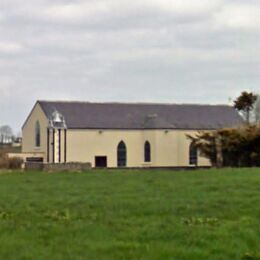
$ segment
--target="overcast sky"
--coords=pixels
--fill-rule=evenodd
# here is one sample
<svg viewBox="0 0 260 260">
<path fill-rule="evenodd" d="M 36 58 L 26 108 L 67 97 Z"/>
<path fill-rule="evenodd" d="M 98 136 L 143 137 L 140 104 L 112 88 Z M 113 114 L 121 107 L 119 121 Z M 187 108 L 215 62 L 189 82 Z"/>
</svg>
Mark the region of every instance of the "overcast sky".
<svg viewBox="0 0 260 260">
<path fill-rule="evenodd" d="M 17 132 L 37 99 L 100 101 L 194 103 L 228 103 L 229 98 L 234 99 L 243 89 L 257 92 L 260 88 L 260 0 L 101 0 L 0 0 L 0 124 L 10 124 Z"/>
</svg>

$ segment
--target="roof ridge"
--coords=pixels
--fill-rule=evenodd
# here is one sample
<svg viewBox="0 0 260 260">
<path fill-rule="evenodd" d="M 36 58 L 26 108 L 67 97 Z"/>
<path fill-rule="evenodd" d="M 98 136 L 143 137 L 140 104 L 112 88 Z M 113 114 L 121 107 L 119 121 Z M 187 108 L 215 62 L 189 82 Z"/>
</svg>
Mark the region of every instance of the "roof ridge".
<svg viewBox="0 0 260 260">
<path fill-rule="evenodd" d="M 164 105 L 187 106 L 219 106 L 232 107 L 231 105 L 227 104 L 215 104 L 197 103 L 172 103 L 154 102 L 130 102 L 121 102 L 113 101 L 95 102 L 89 101 L 71 100 L 39 100 L 36 102 L 43 103 L 69 103 L 74 104 L 72 103 L 89 104 L 95 104 L 104 105 L 109 104 L 128 105 Z"/>
</svg>

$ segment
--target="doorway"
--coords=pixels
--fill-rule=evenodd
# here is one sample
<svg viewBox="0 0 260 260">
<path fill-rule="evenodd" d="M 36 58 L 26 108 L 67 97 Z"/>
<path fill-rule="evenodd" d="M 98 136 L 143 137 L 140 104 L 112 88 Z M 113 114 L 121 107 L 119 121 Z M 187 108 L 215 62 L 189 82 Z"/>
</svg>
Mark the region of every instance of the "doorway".
<svg viewBox="0 0 260 260">
<path fill-rule="evenodd" d="M 107 166 L 107 157 L 105 156 L 95 156 L 95 167 L 98 168 L 106 168 Z"/>
</svg>

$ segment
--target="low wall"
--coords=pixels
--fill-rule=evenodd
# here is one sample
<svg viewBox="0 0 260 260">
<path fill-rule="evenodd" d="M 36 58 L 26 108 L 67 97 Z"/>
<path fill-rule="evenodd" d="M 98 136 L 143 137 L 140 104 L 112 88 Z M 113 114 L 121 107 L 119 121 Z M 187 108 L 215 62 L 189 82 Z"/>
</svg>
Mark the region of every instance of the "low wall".
<svg viewBox="0 0 260 260">
<path fill-rule="evenodd" d="M 91 164 L 89 163 L 49 163 L 31 162 L 25 162 L 25 170 L 31 170 L 44 171 L 51 172 L 70 171 L 83 171 L 91 169 Z"/>
<path fill-rule="evenodd" d="M 43 163 L 31 162 L 25 162 L 24 164 L 24 168 L 25 170 L 36 171 L 43 171 L 44 165 Z"/>
</svg>

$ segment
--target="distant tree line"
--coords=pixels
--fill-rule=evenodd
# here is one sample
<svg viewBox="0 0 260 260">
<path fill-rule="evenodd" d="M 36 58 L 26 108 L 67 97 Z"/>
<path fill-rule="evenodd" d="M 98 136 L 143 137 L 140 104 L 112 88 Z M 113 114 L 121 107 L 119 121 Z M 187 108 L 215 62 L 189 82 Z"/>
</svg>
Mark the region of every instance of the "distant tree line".
<svg viewBox="0 0 260 260">
<path fill-rule="evenodd" d="M 234 101 L 234 106 L 241 114 L 245 120 L 245 124 L 237 128 L 222 129 L 209 132 L 200 132 L 195 136 L 187 136 L 192 140 L 195 147 L 196 146 L 201 155 L 207 157 L 211 162 L 213 166 L 220 167 L 243 167 L 260 166 L 260 97 L 250 92 L 242 92 L 240 96 Z"/>
<path fill-rule="evenodd" d="M 2 125 L 4 126 L 0 126 L 0 144 L 6 144 L 11 143 L 14 138 L 14 135 L 11 127 L 7 125 Z"/>
</svg>

